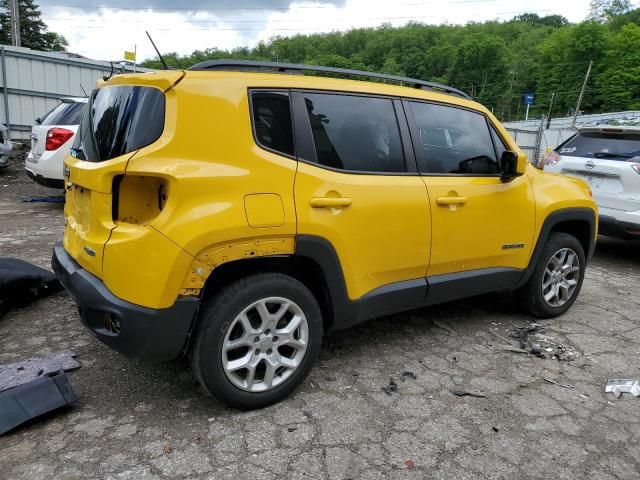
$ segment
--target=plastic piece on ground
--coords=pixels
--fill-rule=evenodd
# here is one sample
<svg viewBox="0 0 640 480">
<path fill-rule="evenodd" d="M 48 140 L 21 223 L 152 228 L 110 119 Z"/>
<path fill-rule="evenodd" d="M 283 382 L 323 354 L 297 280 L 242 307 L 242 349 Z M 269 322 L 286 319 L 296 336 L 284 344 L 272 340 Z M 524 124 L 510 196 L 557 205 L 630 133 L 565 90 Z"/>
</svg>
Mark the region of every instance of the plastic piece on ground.
<svg viewBox="0 0 640 480">
<path fill-rule="evenodd" d="M 77 401 L 77 397 L 63 370 L 59 370 L 55 375 L 38 378 L 30 382 L 13 388 L 0 393 L 0 435 L 4 434 L 25 423 L 47 413 Z"/>
</svg>

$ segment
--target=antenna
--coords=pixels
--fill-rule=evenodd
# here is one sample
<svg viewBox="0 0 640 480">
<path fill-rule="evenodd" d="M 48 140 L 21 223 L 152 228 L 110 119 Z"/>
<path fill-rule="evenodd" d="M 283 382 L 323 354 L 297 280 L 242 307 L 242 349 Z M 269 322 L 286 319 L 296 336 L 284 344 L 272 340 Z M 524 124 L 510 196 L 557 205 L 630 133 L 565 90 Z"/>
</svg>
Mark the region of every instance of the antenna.
<svg viewBox="0 0 640 480">
<path fill-rule="evenodd" d="M 169 69 L 164 59 L 155 44 L 153 40 L 148 31 L 144 31 L 148 37 L 158 56 L 165 70 Z"/>
<path fill-rule="evenodd" d="M 103 76 L 103 80 L 106 81 L 107 81 L 113 76 L 114 72 L 114 66 L 112 61 L 110 61 L 111 71 L 110 69 L 110 74 L 107 76 Z"/>
<path fill-rule="evenodd" d="M 87 96 L 88 98 L 88 95 L 82 84 L 83 83 L 80 83 L 80 87 L 82 90 L 86 98 Z"/>
</svg>

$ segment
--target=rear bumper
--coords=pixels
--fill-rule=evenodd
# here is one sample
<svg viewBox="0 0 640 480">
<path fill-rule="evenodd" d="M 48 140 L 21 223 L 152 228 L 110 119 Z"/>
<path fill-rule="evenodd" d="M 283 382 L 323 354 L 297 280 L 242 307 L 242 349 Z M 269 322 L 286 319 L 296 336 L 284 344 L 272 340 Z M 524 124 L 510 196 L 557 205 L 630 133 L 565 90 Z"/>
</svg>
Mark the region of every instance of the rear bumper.
<svg viewBox="0 0 640 480">
<path fill-rule="evenodd" d="M 99 279 L 81 267 L 65 250 L 61 242 L 57 242 L 53 248 L 52 267 L 59 279 L 78 305 L 82 323 L 99 339 L 110 347 L 128 356 L 159 362 L 169 361 L 179 357 L 186 347 L 187 341 L 199 303 L 198 298 L 179 298 L 171 307 L 164 309 L 153 309 L 129 303 L 114 296 Z"/>
<path fill-rule="evenodd" d="M 599 226 L 598 233 L 601 235 L 615 237 L 625 239 L 636 239 L 640 240 L 640 223 L 632 223 L 616 219 L 616 218 L 604 215 L 599 215 Z"/>
<path fill-rule="evenodd" d="M 37 183 L 41 185 L 46 187 L 60 189 L 64 189 L 64 181 L 55 179 L 46 178 L 41 175 L 35 173 L 28 169 L 26 169 L 26 172 L 29 177 Z"/>
</svg>

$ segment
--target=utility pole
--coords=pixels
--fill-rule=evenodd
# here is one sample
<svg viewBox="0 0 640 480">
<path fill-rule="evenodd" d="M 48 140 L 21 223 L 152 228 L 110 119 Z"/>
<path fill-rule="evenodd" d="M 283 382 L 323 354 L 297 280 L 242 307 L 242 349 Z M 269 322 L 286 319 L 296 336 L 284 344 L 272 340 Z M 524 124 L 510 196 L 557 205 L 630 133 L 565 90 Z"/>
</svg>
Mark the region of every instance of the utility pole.
<svg viewBox="0 0 640 480">
<path fill-rule="evenodd" d="M 20 48 L 21 44 L 20 27 L 19 0 L 9 0 L 9 5 L 11 20 L 11 31 L 12 45 Z"/>
<path fill-rule="evenodd" d="M 576 121 L 577 117 L 586 87 L 591 70 L 593 62 L 594 61 L 590 61 L 588 68 L 579 96 L 574 114 L 572 125 L 572 128 L 575 128 Z"/>
<path fill-rule="evenodd" d="M 549 108 L 548 114 L 547 116 L 546 129 L 549 129 L 550 127 L 552 111 L 554 106 L 555 98 L 555 92 L 552 92 Z"/>
</svg>

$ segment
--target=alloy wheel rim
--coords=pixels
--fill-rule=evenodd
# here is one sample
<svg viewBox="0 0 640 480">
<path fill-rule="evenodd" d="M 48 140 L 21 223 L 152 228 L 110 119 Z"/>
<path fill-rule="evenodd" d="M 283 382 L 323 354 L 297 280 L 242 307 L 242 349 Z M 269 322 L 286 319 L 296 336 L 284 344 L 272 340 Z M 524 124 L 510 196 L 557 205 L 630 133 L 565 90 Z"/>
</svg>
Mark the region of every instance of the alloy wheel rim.
<svg viewBox="0 0 640 480">
<path fill-rule="evenodd" d="M 560 307 L 564 305 L 572 298 L 575 293 L 579 278 L 580 272 L 580 264 L 578 256 L 575 251 L 570 248 L 562 248 L 552 255 L 545 268 L 542 280 L 542 294 L 545 301 L 549 306 L 556 307 Z"/>
<path fill-rule="evenodd" d="M 264 392 L 277 387 L 289 378 L 299 367 L 305 355 L 309 341 L 309 328 L 305 314 L 295 302 L 281 297 L 268 297 L 257 301 L 246 307 L 231 323 L 225 334 L 222 351 L 222 365 L 227 378 L 237 387 L 248 392 Z"/>
</svg>

